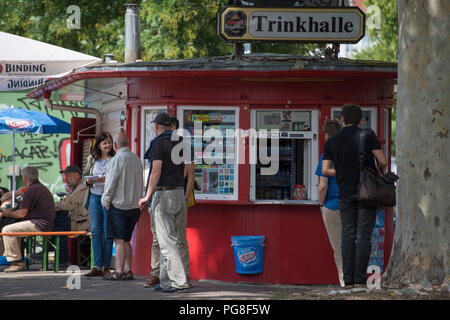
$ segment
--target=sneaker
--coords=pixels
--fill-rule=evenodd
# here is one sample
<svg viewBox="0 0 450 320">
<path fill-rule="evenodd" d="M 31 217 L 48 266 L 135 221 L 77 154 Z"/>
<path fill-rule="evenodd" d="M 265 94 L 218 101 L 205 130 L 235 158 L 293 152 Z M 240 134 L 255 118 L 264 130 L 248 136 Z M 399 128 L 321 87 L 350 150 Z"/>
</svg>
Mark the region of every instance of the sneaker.
<svg viewBox="0 0 450 320">
<path fill-rule="evenodd" d="M 20 261 L 15 261 L 13 262 L 12 262 L 10 267 L 4 270 L 4 272 L 8 272 L 6 273 L 13 272 L 18 272 L 24 270 L 26 268 L 26 264 L 25 261 L 19 262 Z"/>
<path fill-rule="evenodd" d="M 181 288 L 169 287 L 167 288 L 162 288 L 162 292 L 167 293 L 172 293 L 184 290 L 186 290 L 189 288 Z"/>
<path fill-rule="evenodd" d="M 160 284 L 160 279 L 154 275 L 152 275 L 147 281 L 144 285 L 145 288 L 150 288 L 155 287 L 155 286 Z"/>
</svg>

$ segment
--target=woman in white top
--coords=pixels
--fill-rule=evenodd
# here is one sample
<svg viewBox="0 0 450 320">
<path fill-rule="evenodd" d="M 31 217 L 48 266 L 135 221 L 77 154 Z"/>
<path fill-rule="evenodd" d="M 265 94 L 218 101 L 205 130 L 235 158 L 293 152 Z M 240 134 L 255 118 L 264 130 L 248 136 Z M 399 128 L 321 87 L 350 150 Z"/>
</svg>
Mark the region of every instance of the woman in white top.
<svg viewBox="0 0 450 320">
<path fill-rule="evenodd" d="M 108 272 L 112 254 L 113 240 L 106 237 L 107 225 L 107 214 L 106 210 L 101 204 L 101 199 L 104 189 L 106 167 L 109 161 L 115 154 L 112 144 L 112 138 L 110 134 L 106 132 L 102 132 L 96 139 L 92 153 L 88 158 L 88 163 L 84 173 L 87 183 L 91 185 L 89 193 L 89 210 L 91 226 L 92 240 L 92 247 L 94 258 L 94 268 L 84 276 L 91 277 L 102 276 Z"/>
</svg>

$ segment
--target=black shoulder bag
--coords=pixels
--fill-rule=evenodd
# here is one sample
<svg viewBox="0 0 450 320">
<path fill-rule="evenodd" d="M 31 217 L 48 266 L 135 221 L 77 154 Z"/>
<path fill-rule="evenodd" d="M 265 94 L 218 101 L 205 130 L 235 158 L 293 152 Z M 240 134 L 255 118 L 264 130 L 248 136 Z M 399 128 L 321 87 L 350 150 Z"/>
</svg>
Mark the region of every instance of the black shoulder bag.
<svg viewBox="0 0 450 320">
<path fill-rule="evenodd" d="M 375 207 L 392 207 L 396 205 L 396 190 L 395 183 L 399 178 L 396 174 L 389 172 L 381 177 L 375 169 L 369 167 L 364 169 L 365 149 L 365 138 L 367 131 L 361 129 L 359 139 L 359 151 L 360 173 L 360 178 L 358 192 L 358 200 L 368 205 Z"/>
</svg>

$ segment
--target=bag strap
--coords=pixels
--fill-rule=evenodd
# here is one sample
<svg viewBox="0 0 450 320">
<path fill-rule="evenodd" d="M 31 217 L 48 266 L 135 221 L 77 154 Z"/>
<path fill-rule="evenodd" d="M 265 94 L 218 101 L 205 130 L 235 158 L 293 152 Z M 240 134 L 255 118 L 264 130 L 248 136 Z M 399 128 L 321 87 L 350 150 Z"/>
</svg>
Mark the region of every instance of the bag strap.
<svg viewBox="0 0 450 320">
<path fill-rule="evenodd" d="M 359 154 L 360 173 L 360 185 L 362 184 L 364 176 L 363 171 L 364 173 L 364 169 L 365 149 L 365 139 L 367 131 L 365 129 L 361 129 L 359 135 L 359 151 L 358 156 Z"/>
<path fill-rule="evenodd" d="M 365 139 L 367 131 L 365 129 L 361 129 L 359 135 L 359 155 L 360 171 L 362 171 L 364 166 L 365 152 Z"/>
</svg>

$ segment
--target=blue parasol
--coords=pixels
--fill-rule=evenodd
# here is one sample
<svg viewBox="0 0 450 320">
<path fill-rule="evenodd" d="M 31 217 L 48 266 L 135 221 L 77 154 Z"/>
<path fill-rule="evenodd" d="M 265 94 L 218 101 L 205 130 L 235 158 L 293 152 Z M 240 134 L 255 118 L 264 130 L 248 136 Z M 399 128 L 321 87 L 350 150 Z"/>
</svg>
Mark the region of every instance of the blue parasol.
<svg viewBox="0 0 450 320">
<path fill-rule="evenodd" d="M 13 193 L 12 204 L 14 207 L 16 185 L 15 180 L 15 134 L 23 132 L 47 134 L 62 133 L 70 133 L 70 124 L 59 119 L 42 112 L 20 109 L 11 107 L 11 108 L 0 110 L 0 134 L 13 133 Z"/>
</svg>

